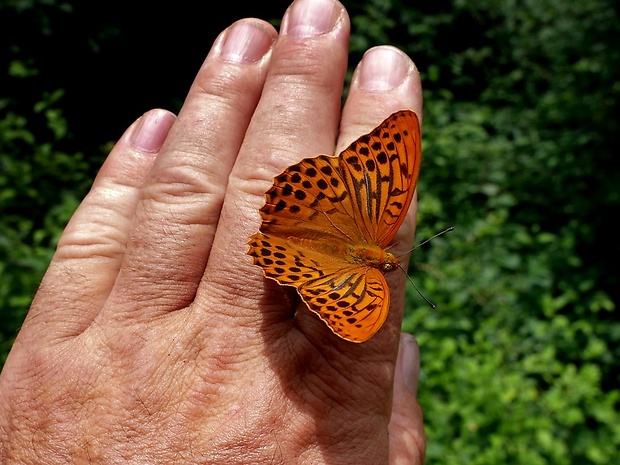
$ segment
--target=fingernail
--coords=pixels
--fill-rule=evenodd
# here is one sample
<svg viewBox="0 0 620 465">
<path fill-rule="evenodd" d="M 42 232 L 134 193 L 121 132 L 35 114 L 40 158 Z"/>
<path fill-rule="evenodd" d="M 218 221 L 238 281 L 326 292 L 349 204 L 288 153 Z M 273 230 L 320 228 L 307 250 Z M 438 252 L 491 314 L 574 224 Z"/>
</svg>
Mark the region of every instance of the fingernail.
<svg viewBox="0 0 620 465">
<path fill-rule="evenodd" d="M 133 146 L 139 150 L 146 152 L 156 152 L 161 148 L 176 117 L 170 112 L 163 110 L 152 110 L 143 115 L 138 122 L 137 126 L 132 133 L 130 141 Z"/>
<path fill-rule="evenodd" d="M 402 83 L 409 72 L 410 66 L 409 60 L 399 50 L 389 46 L 384 46 L 371 49 L 364 56 L 361 62 L 358 85 L 362 89 L 370 91 L 387 91 L 396 88 Z"/>
<path fill-rule="evenodd" d="M 403 376 L 403 379 L 406 386 L 414 395 L 417 395 L 417 391 L 419 379 L 419 371 L 420 365 L 419 352 L 419 348 L 415 339 L 412 335 L 406 333 L 402 333 L 400 341 L 398 359 Z"/>
<path fill-rule="evenodd" d="M 282 32 L 290 36 L 298 38 L 308 38 L 318 36 L 327 33 L 333 29 L 341 13 L 341 9 L 337 3 L 332 0 L 296 0 L 291 6 L 283 21 L 282 28 Z"/>
<path fill-rule="evenodd" d="M 221 49 L 220 56 L 223 60 L 229 61 L 235 63 L 253 63 L 259 61 L 270 49 L 274 41 L 274 37 L 268 33 L 261 25 L 248 21 L 239 21 L 231 26 L 227 32 Z"/>
</svg>

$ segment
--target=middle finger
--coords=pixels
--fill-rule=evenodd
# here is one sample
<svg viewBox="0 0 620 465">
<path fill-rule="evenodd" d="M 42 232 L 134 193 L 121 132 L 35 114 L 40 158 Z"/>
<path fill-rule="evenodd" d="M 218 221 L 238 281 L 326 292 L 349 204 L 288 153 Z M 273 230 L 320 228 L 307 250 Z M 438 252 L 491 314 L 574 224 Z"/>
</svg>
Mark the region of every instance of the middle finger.
<svg viewBox="0 0 620 465">
<path fill-rule="evenodd" d="M 264 200 L 264 194 L 278 174 L 286 167 L 305 158 L 322 153 L 333 154 L 340 115 L 340 105 L 348 54 L 349 19 L 341 4 L 332 0 L 296 0 L 284 16 L 279 39 L 274 49 L 269 72 L 262 95 L 229 181 L 227 194 L 210 259 L 205 274 L 203 289 L 219 302 L 225 313 L 235 312 L 235 316 L 246 321 L 237 320 L 236 326 L 250 329 L 252 338 L 256 333 L 253 329 L 264 316 L 256 310 L 260 300 L 261 288 L 249 289 L 248 282 L 262 286 L 261 271 L 251 265 L 251 260 L 245 255 L 248 237 L 257 227 L 258 211 Z M 252 310 L 239 315 L 239 299 L 230 299 L 231 294 L 246 296 L 245 303 Z M 221 328 L 226 325 L 218 324 L 216 315 L 209 315 L 215 327 Z M 282 313 L 278 312 L 277 318 L 282 318 Z"/>
</svg>

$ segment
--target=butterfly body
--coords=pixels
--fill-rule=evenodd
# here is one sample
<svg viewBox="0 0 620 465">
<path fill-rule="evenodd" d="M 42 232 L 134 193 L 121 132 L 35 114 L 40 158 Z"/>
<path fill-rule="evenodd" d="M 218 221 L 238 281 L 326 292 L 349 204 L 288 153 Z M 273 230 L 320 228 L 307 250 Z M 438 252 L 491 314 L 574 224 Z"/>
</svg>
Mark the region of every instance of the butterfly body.
<svg viewBox="0 0 620 465">
<path fill-rule="evenodd" d="M 260 231 L 250 237 L 248 253 L 268 277 L 283 285 L 295 287 L 301 298 L 338 336 L 353 342 L 365 342 L 383 325 L 389 310 L 390 296 L 384 273 L 394 270 L 401 264 L 399 258 L 387 250 L 406 215 L 415 189 L 421 161 L 421 146 L 419 122 L 413 111 L 403 110 L 393 114 L 374 130 L 355 141 L 337 157 L 322 155 L 302 160 L 274 178 L 273 186 L 265 193 L 265 204 L 260 211 L 262 219 Z"/>
<path fill-rule="evenodd" d="M 349 247 L 349 254 L 353 262 L 381 270 L 383 272 L 391 271 L 398 267 L 400 260 L 393 254 L 376 245 L 368 244 L 356 244 Z"/>
</svg>

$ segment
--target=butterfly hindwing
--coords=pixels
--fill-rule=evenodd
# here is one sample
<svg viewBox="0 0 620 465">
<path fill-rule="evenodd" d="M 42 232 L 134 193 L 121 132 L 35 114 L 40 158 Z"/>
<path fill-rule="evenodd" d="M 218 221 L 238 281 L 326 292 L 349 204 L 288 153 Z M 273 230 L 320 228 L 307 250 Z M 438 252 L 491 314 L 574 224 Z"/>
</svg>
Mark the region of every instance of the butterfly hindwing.
<svg viewBox="0 0 620 465">
<path fill-rule="evenodd" d="M 355 342 L 363 342 L 372 336 L 381 326 L 386 318 L 389 305 L 389 292 L 383 274 L 377 269 L 340 260 L 333 260 L 312 249 L 304 249 L 294 242 L 266 234 L 258 233 L 250 237 L 251 254 L 254 259 L 254 263 L 262 267 L 266 276 L 275 280 L 282 285 L 294 286 L 305 303 L 337 334 L 343 338 Z"/>
<path fill-rule="evenodd" d="M 390 303 L 389 289 L 382 273 L 378 270 L 373 268 L 359 266 L 344 270 L 304 283 L 298 287 L 298 292 L 306 304 L 337 334 L 344 339 L 354 342 L 364 342 L 374 335 L 382 326 L 387 316 Z"/>
</svg>

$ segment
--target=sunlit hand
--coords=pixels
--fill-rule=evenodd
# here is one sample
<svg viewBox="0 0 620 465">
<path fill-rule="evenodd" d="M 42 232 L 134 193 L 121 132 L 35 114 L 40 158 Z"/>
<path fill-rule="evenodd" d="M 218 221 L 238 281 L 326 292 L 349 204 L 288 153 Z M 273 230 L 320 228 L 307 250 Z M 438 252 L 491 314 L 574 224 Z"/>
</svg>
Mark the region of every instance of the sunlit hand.
<svg viewBox="0 0 620 465">
<path fill-rule="evenodd" d="M 371 48 L 356 70 L 344 109 L 340 107 L 348 53 L 349 20 L 343 6 L 331 0 L 297 0 L 285 14 L 279 36 L 270 24 L 252 18 L 237 22 L 219 36 L 198 74 L 178 117 L 160 109 L 148 112 L 127 130 L 107 159 L 89 193 L 69 223 L 0 378 L 0 463 L 39 463 L 385 464 L 421 464 L 425 446 L 421 412 L 415 398 L 418 359 L 416 343 L 409 337 L 399 338 L 406 278 L 401 272 L 387 275 L 392 294 L 392 308 L 385 326 L 369 341 L 359 345 L 339 339 L 295 298 L 295 293 L 267 279 L 246 254 L 248 237 L 259 229 L 259 209 L 275 174 L 305 157 L 337 152 L 398 109 L 410 108 L 422 116 L 420 76 L 407 56 L 392 47 Z M 412 243 L 415 221 L 415 200 L 392 251 L 404 253 Z"/>
</svg>

